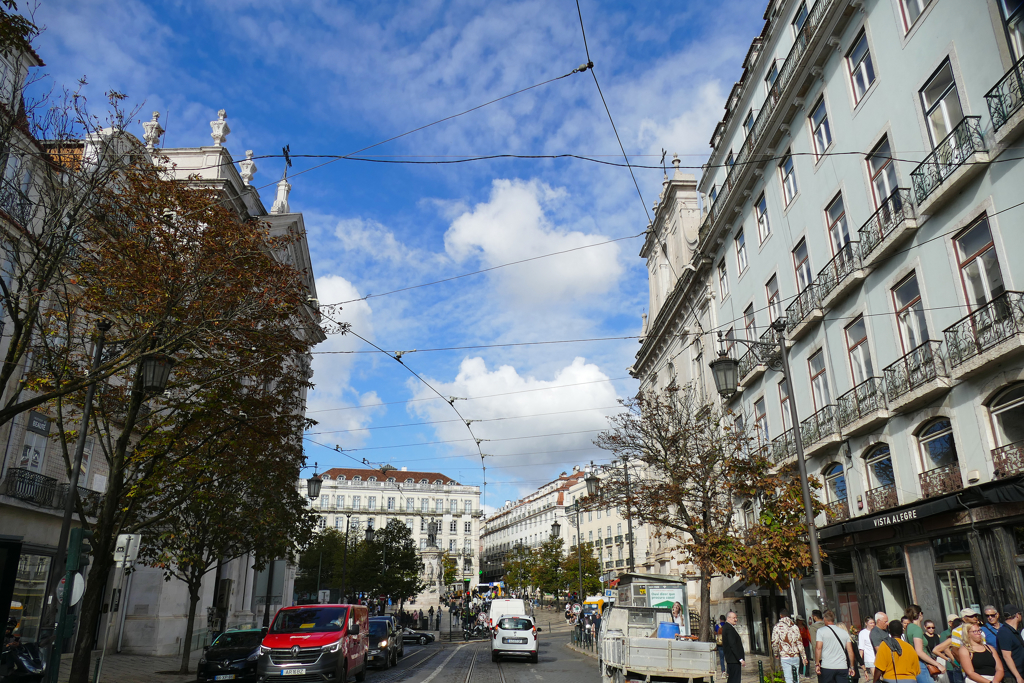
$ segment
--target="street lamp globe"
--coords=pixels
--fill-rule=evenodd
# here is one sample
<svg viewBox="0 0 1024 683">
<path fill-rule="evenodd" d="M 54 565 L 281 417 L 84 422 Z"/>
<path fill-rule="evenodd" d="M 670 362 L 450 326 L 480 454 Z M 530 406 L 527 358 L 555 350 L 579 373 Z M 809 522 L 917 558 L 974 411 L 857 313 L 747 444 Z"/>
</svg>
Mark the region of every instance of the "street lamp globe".
<svg viewBox="0 0 1024 683">
<path fill-rule="evenodd" d="M 552 523 L 551 530 L 552 537 L 560 537 L 561 525 L 557 520 Z"/>
<path fill-rule="evenodd" d="M 365 532 L 365 539 L 368 543 L 372 543 L 374 540 L 374 534 L 375 536 L 374 527 L 368 526 Z"/>
<path fill-rule="evenodd" d="M 150 353 L 142 357 L 142 376 L 143 384 L 142 388 L 144 392 L 158 394 L 163 393 L 166 388 L 171 370 L 175 362 L 174 358 L 166 354 L 158 353 Z"/>
<path fill-rule="evenodd" d="M 586 475 L 584 479 L 587 489 L 588 495 L 593 496 L 598 493 L 600 479 L 594 471 L 589 471 Z"/>
<path fill-rule="evenodd" d="M 322 485 L 322 480 L 319 474 L 314 471 L 314 473 L 307 481 L 307 495 L 311 502 L 319 498 Z"/>
<path fill-rule="evenodd" d="M 710 363 L 709 366 L 712 370 L 717 391 L 723 398 L 727 398 L 735 394 L 738 383 L 738 361 L 723 352 L 718 358 Z"/>
</svg>

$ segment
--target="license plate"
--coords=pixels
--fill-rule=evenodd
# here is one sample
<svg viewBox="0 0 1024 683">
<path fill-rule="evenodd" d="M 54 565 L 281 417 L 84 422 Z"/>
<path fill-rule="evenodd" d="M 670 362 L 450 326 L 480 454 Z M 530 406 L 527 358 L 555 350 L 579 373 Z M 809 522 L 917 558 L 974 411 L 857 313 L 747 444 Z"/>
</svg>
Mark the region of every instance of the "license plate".
<svg viewBox="0 0 1024 683">
<path fill-rule="evenodd" d="M 234 680 L 237 676 L 234 674 L 224 674 L 222 675 L 218 675 L 214 676 L 214 680 L 218 681 L 223 680 Z"/>
<path fill-rule="evenodd" d="M 502 638 L 502 642 L 506 644 L 523 644 L 527 643 L 527 638 Z"/>
<path fill-rule="evenodd" d="M 296 669 L 286 669 L 282 671 L 282 676 L 298 675 L 302 675 L 306 673 L 304 668 L 300 669 Z"/>
</svg>

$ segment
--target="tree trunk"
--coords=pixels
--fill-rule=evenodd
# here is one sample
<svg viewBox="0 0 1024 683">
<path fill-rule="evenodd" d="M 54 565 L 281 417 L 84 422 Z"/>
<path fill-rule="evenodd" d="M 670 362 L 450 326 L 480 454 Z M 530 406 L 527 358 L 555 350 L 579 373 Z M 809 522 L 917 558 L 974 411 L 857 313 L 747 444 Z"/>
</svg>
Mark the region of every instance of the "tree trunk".
<svg viewBox="0 0 1024 683">
<path fill-rule="evenodd" d="M 94 553 L 89 570 L 78 620 L 78 635 L 74 649 L 74 656 L 69 679 L 69 683 L 88 683 L 90 672 L 90 659 L 96 635 L 96 625 L 101 609 L 105 584 L 113 564 L 113 541 L 110 537 L 103 538 L 98 533 L 92 542 Z M 121 609 L 127 607 L 123 603 Z"/>
<path fill-rule="evenodd" d="M 711 618 L 711 608 L 710 604 L 711 586 L 711 573 L 706 569 L 702 568 L 701 572 L 700 587 L 700 627 L 699 640 L 702 642 L 713 642 Z"/>
<path fill-rule="evenodd" d="M 194 623 L 196 610 L 200 597 L 199 593 L 201 586 L 201 577 L 199 581 L 189 583 L 188 587 L 189 593 L 189 609 L 186 627 L 182 659 L 179 671 L 179 674 L 185 675 L 189 674 L 189 663 L 191 652 L 191 641 L 194 631 Z"/>
</svg>

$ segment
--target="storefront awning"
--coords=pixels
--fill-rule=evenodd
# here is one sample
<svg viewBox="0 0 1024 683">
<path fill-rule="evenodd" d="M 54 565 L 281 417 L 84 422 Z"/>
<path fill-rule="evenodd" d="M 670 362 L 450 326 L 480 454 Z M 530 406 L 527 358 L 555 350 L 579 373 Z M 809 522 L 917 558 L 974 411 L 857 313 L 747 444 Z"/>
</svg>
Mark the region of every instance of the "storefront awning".
<svg viewBox="0 0 1024 683">
<path fill-rule="evenodd" d="M 769 591 L 756 584 L 752 584 L 742 579 L 737 581 L 723 591 L 723 597 L 737 599 L 746 597 L 769 596 Z"/>
</svg>

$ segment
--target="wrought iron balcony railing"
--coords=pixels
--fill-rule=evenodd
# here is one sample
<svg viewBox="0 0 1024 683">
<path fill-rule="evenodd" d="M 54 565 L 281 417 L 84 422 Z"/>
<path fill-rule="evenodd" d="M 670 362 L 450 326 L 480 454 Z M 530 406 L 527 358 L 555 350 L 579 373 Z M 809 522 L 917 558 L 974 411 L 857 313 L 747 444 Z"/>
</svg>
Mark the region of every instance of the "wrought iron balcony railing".
<svg viewBox="0 0 1024 683">
<path fill-rule="evenodd" d="M 769 457 L 771 462 L 777 465 L 796 454 L 794 433 L 791 427 L 771 441 Z"/>
<path fill-rule="evenodd" d="M 1004 478 L 1016 475 L 1024 472 L 1024 442 L 1016 442 L 999 447 L 991 451 L 994 469 L 994 476 L 998 479 Z"/>
<path fill-rule="evenodd" d="M 78 496 L 87 515 L 93 516 L 98 512 L 103 494 L 78 485 Z M 70 487 L 70 483 L 62 483 L 57 486 L 56 508 L 65 508 Z"/>
<path fill-rule="evenodd" d="M 955 368 L 970 359 L 1015 336 L 1024 332 L 1024 293 L 1015 291 L 1007 291 L 978 308 L 945 330 L 944 335 L 947 353 L 951 366 Z"/>
<path fill-rule="evenodd" d="M 987 151 L 981 129 L 979 116 L 970 116 L 963 119 L 957 125 L 911 173 L 916 199 L 919 205 L 927 199 L 939 185 L 965 163 L 974 153 Z"/>
<path fill-rule="evenodd" d="M 893 402 L 902 396 L 940 377 L 948 377 L 948 372 L 940 351 L 941 342 L 928 340 L 885 368 L 883 372 L 889 401 Z"/>
<path fill-rule="evenodd" d="M 54 498 L 57 486 L 57 480 L 23 468 L 9 468 L 4 481 L 4 493 L 9 496 L 39 505 L 50 507 L 54 507 Z"/>
<path fill-rule="evenodd" d="M 994 130 L 998 131 L 1012 116 L 1024 106 L 1024 58 L 1022 56 L 985 96 Z"/>
<path fill-rule="evenodd" d="M 32 203 L 26 195 L 9 180 L 1 180 L 0 185 L 0 208 L 5 212 L 22 227 L 27 227 L 30 223 L 34 207 Z"/>
<path fill-rule="evenodd" d="M 809 446 L 822 439 L 838 433 L 837 411 L 835 404 L 830 404 L 823 407 L 814 414 L 801 422 L 801 436 L 804 446 Z"/>
<path fill-rule="evenodd" d="M 893 484 L 881 486 L 868 490 L 865 495 L 867 502 L 869 513 L 876 513 L 894 507 L 898 504 L 898 499 L 896 487 Z"/>
<path fill-rule="evenodd" d="M 920 474 L 919 478 L 923 497 L 928 498 L 955 492 L 963 489 L 962 477 L 958 461 L 929 470 Z"/>
<path fill-rule="evenodd" d="M 827 524 L 832 524 L 838 522 L 844 521 L 850 518 L 849 506 L 847 498 L 843 498 L 826 504 L 824 510 Z"/>
<path fill-rule="evenodd" d="M 815 283 L 818 289 L 818 296 L 822 302 L 856 270 L 860 269 L 862 264 L 859 243 L 854 240 L 845 244 L 827 265 L 819 273 Z"/>
<path fill-rule="evenodd" d="M 884 200 L 878 209 L 858 231 L 859 235 L 860 251 L 862 259 L 867 259 L 873 250 L 908 219 L 915 216 L 914 208 L 911 199 L 911 190 L 906 188 L 897 188 L 891 195 Z"/>
<path fill-rule="evenodd" d="M 814 281 L 806 287 L 786 309 L 786 328 L 787 332 L 791 332 L 816 309 L 820 308 L 821 304 L 818 287 Z"/>
<path fill-rule="evenodd" d="M 856 386 L 850 391 L 839 397 L 837 401 L 837 407 L 838 419 L 840 427 L 845 427 L 873 413 L 886 407 L 884 391 L 884 381 L 877 377 L 871 377 Z"/>
</svg>

